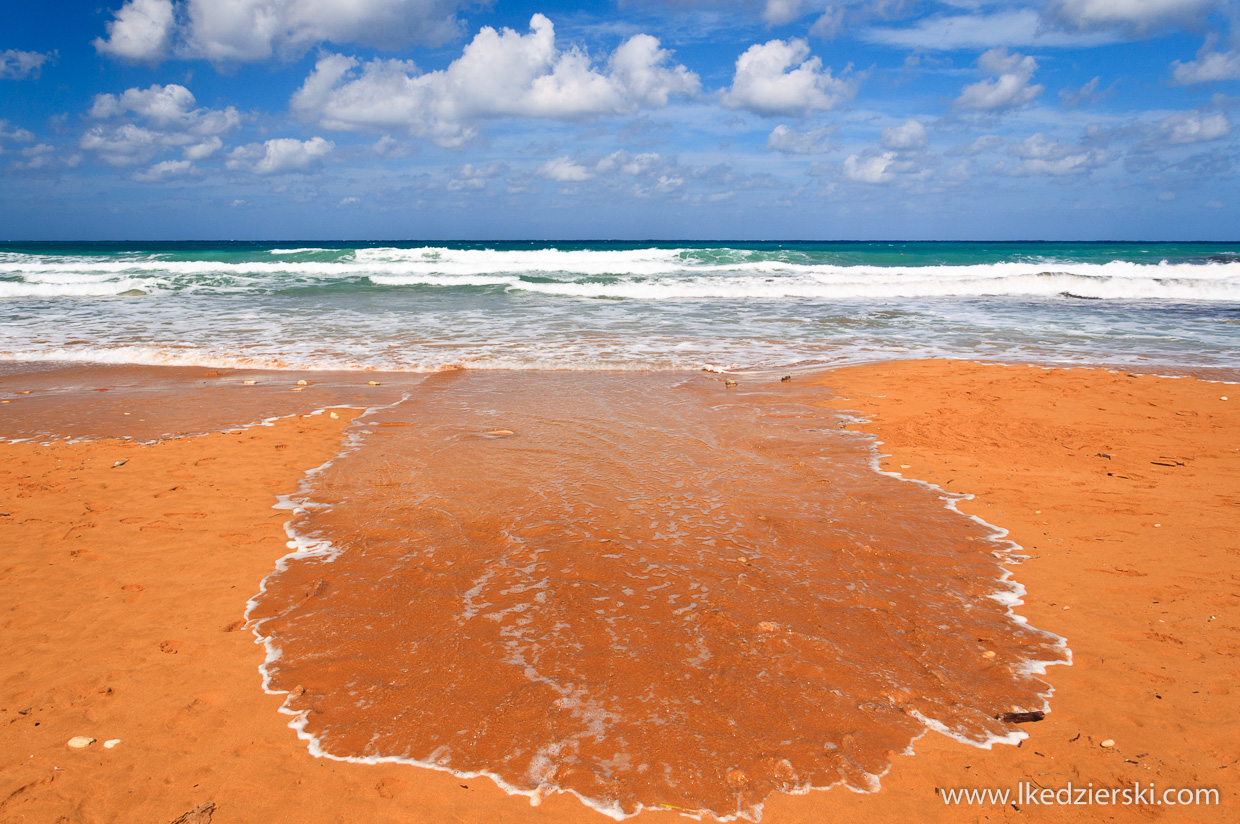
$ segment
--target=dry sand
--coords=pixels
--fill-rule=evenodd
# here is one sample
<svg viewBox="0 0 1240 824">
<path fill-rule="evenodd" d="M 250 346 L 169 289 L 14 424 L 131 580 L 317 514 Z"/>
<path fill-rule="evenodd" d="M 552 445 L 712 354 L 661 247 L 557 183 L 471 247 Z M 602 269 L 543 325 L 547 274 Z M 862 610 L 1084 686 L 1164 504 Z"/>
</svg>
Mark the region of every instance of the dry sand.
<svg viewBox="0 0 1240 824">
<path fill-rule="evenodd" d="M 1033 557 L 1014 571 L 1029 591 L 1021 611 L 1034 625 L 1068 637 L 1076 664 L 1050 670 L 1053 710 L 1020 747 L 972 748 L 931 733 L 916 743 L 916 756 L 898 758 L 874 796 L 838 791 L 772 797 L 765 822 L 1020 820 L 1223 821 L 1237 818 L 1240 707 L 1231 692 L 1240 674 L 1240 553 L 1235 536 L 1240 494 L 1240 397 L 1222 401 L 1236 386 L 1103 372 L 924 361 L 841 369 L 821 379 L 839 395 L 828 404 L 873 417 L 855 427 L 883 440 L 884 468 L 977 496 L 959 507 L 1003 527 Z M 241 623 L 246 600 L 285 549 L 284 512 L 271 508 L 277 494 L 293 492 L 304 472 L 335 454 L 352 411 L 292 418 L 248 430 L 140 445 L 122 441 L 0 444 L 0 645 L 0 822 L 168 821 L 211 801 L 214 822 L 603 821 L 570 796 L 554 795 L 536 809 L 491 784 L 400 765 L 356 765 L 314 758 L 285 726 L 280 697 L 263 694 L 256 670 L 264 655 Z M 955 787 L 1130 786 L 1135 781 L 1163 788 L 1218 787 L 1222 807 L 945 807 L 936 790 Z M 75 735 L 98 739 L 81 750 L 66 746 Z"/>
</svg>

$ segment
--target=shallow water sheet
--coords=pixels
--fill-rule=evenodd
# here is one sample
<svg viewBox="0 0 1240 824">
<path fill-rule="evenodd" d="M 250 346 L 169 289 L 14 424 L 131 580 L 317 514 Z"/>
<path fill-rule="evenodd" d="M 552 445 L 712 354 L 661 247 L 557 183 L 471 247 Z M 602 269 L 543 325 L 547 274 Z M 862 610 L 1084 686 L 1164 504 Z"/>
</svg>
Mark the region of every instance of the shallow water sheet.
<svg viewBox="0 0 1240 824">
<path fill-rule="evenodd" d="M 1011 548 L 992 527 L 956 511 L 943 491 L 876 471 L 873 439 L 841 428 L 838 413 L 816 406 L 822 392 L 769 377 L 742 378 L 736 389 L 705 373 L 462 372 L 431 375 L 402 402 L 359 417 L 344 455 L 308 477 L 289 528 L 301 549 L 283 560 L 251 605 L 250 617 L 267 646 L 266 687 L 289 694 L 284 708 L 316 753 L 353 760 L 401 760 L 469 776 L 486 774 L 509 791 L 535 799 L 563 790 L 617 819 L 653 807 L 756 820 L 768 795 L 840 785 L 873 791 L 892 758 L 930 728 L 982 746 L 1023 736 L 996 715 L 1047 708 L 1044 665 L 1069 659 L 1062 638 L 1032 628 L 1011 613 L 1021 591 L 1002 564 Z"/>
</svg>

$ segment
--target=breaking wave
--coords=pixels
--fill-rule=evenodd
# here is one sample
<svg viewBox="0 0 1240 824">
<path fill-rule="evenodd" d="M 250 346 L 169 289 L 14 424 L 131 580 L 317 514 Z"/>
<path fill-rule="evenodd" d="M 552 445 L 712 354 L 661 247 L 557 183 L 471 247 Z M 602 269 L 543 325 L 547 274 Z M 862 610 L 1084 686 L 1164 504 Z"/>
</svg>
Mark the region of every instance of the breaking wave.
<svg viewBox="0 0 1240 824">
<path fill-rule="evenodd" d="M 655 301 L 709 299 L 735 300 L 850 299 L 993 296 L 1076 297 L 1116 300 L 1240 301 L 1240 260 L 1144 263 L 1116 260 L 1103 263 L 1062 260 L 1025 260 L 955 265 L 877 265 L 824 262 L 806 254 L 735 249 L 529 250 L 454 249 L 445 247 L 341 249 L 307 248 L 269 250 L 262 258 L 218 255 L 186 260 L 184 255 L 54 256 L 0 253 L 0 298 L 153 296 L 168 293 L 270 294 L 307 288 L 359 290 L 400 287 L 428 289 L 492 289 L 557 297 Z"/>
</svg>

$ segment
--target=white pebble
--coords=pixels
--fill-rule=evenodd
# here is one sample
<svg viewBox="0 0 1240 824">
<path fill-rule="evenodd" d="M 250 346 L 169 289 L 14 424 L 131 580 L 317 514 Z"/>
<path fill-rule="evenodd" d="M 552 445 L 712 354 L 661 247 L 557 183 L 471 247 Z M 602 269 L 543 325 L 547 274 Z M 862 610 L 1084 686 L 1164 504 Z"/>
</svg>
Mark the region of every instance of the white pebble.
<svg viewBox="0 0 1240 824">
<path fill-rule="evenodd" d="M 121 739 L 112 739 L 105 741 L 103 745 L 105 749 L 111 749 L 120 743 L 121 743 Z"/>
<path fill-rule="evenodd" d="M 91 746 L 96 740 L 95 738 L 86 736 L 77 736 L 70 739 L 67 743 L 69 747 L 81 749 Z"/>
<path fill-rule="evenodd" d="M 1112 739 L 1107 739 L 1101 742 L 1100 746 L 1104 748 L 1109 748 L 1114 747 L 1116 742 Z"/>
</svg>

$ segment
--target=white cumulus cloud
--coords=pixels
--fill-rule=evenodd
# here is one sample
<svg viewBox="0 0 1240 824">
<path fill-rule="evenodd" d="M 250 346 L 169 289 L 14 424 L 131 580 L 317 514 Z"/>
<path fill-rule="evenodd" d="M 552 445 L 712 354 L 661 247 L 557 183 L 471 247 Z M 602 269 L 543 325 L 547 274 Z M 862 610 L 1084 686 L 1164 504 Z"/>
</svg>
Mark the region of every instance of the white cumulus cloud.
<svg viewBox="0 0 1240 824">
<path fill-rule="evenodd" d="M 0 144 L 8 142 L 30 143 L 35 140 L 35 135 L 27 129 L 21 128 L 17 128 L 10 131 L 8 121 L 4 119 L 0 119 Z"/>
<path fill-rule="evenodd" d="M 654 152 L 633 153 L 626 150 L 618 150 L 599 158 L 561 156 L 548 161 L 537 168 L 537 176 L 560 183 L 573 184 L 590 182 L 590 187 L 597 192 L 624 192 L 633 197 L 681 199 L 687 197 L 686 190 L 697 185 L 712 188 L 737 182 L 735 174 L 727 166 L 683 166 L 677 159 Z M 510 192 L 514 190 L 514 184 L 524 184 L 519 175 L 510 175 L 508 179 Z"/>
<path fill-rule="evenodd" d="M 174 8 L 171 0 L 129 0 L 115 14 L 114 19 L 106 24 L 108 38 L 97 38 L 92 42 L 97 51 L 123 59 L 137 61 L 157 61 L 164 58 L 170 50 L 175 26 Z"/>
<path fill-rule="evenodd" d="M 1184 85 L 1240 79 L 1240 51 L 1207 51 L 1198 54 L 1197 59 L 1183 64 L 1177 60 L 1172 63 L 1173 76 L 1176 83 Z"/>
<path fill-rule="evenodd" d="M 217 136 L 212 136 L 203 141 L 185 146 L 182 151 L 185 158 L 192 161 L 204 159 L 212 155 L 223 147 L 223 141 Z"/>
<path fill-rule="evenodd" d="M 835 77 L 829 68 L 824 69 L 820 57 L 811 57 L 807 40 L 794 38 L 787 41 L 775 40 L 751 46 L 737 59 L 733 83 L 722 95 L 722 103 L 729 108 L 743 109 L 764 115 L 804 116 L 816 111 L 825 111 L 853 97 L 856 92 L 856 81 L 850 77 Z"/>
<path fill-rule="evenodd" d="M 790 154 L 813 154 L 825 152 L 829 150 L 828 138 L 832 130 L 826 127 L 803 132 L 799 132 L 784 124 L 780 124 L 774 128 L 768 137 L 766 144 L 767 150 Z"/>
<path fill-rule="evenodd" d="M 1022 161 L 1008 172 L 1015 175 L 1034 175 L 1067 176 L 1084 174 L 1109 162 L 1112 158 L 1108 152 L 1099 148 L 1086 148 L 1047 137 L 1044 133 L 1037 133 L 1024 140 L 1013 144 L 1007 149 L 1010 155 Z"/>
<path fill-rule="evenodd" d="M 445 70 L 421 73 L 411 61 L 375 60 L 362 64 L 354 58 L 336 54 L 325 55 L 291 100 L 291 107 L 303 118 L 317 120 L 326 128 L 346 130 L 403 128 L 413 135 L 427 137 L 444 146 L 460 145 L 473 137 L 479 120 L 508 117 L 545 118 L 569 120 L 632 112 L 640 108 L 665 106 L 672 95 L 695 95 L 701 86 L 698 77 L 683 66 L 670 64 L 671 55 L 653 37 L 639 33 L 613 51 L 604 67 L 595 67 L 587 54 L 577 47 L 558 48 L 551 20 L 538 13 L 531 20 L 529 34 L 484 27 Z"/>
<path fill-rule="evenodd" d="M 901 125 L 885 128 L 881 134 L 881 145 L 886 149 L 901 151 L 915 151 L 926 147 L 928 142 L 926 129 L 922 123 L 911 117 Z"/>
<path fill-rule="evenodd" d="M 143 182 L 155 182 L 177 178 L 182 178 L 192 174 L 195 170 L 191 161 L 187 160 L 174 161 L 169 160 L 156 163 L 145 171 L 134 173 L 133 179 Z"/>
<path fill-rule="evenodd" d="M 39 76 L 43 65 L 54 58 L 55 54 L 47 54 L 9 49 L 0 52 L 0 78 L 17 79 L 24 79 Z"/>
<path fill-rule="evenodd" d="M 1220 0 L 1051 0 L 1044 11 L 1044 18 L 1068 28 L 1082 30 L 1109 29 L 1124 29 L 1142 32 L 1169 25 L 1187 26 L 1199 21 L 1212 9 L 1220 4 Z"/>
<path fill-rule="evenodd" d="M 867 156 L 857 155 L 851 155 L 845 159 L 843 166 L 844 173 L 849 179 L 874 185 L 890 182 L 895 178 L 900 163 L 896 152 L 889 151 L 879 154 L 875 154 Z"/>
<path fill-rule="evenodd" d="M 817 19 L 810 28 L 809 35 L 824 40 L 830 40 L 837 36 L 843 28 L 846 12 L 843 7 L 829 6 Z"/>
<path fill-rule="evenodd" d="M 981 110 L 994 110 L 1010 108 L 1021 105 L 1035 98 L 1043 92 L 1045 86 L 1029 84 L 1039 65 L 1033 57 L 1010 52 L 1003 48 L 994 48 L 983 53 L 978 61 L 978 67 L 983 71 L 996 77 L 965 86 L 955 103 L 958 108 Z"/>
<path fill-rule="evenodd" d="M 113 129 L 95 127 L 87 131 L 78 142 L 82 149 L 95 152 L 107 163 L 114 166 L 124 166 L 144 162 L 163 148 L 160 134 L 133 124 L 125 124 Z"/>
<path fill-rule="evenodd" d="M 195 97 L 186 87 L 176 84 L 159 85 L 155 84 L 146 89 L 130 88 L 120 95 L 106 94 L 96 95 L 90 113 L 95 119 L 105 119 L 132 113 L 146 119 L 148 126 L 166 130 L 182 131 L 194 135 L 216 135 L 240 125 L 240 115 L 234 107 L 219 110 L 197 107 Z"/>
<path fill-rule="evenodd" d="M 588 180 L 595 176 L 592 170 L 566 156 L 547 161 L 539 169 L 539 174 L 548 179 L 561 182 L 576 182 Z"/>
<path fill-rule="evenodd" d="M 634 154 L 624 150 L 618 150 L 605 157 L 597 163 L 595 168 L 601 173 L 619 172 L 631 176 L 643 175 L 662 170 L 666 164 L 665 160 L 659 153 L 649 152 Z"/>
<path fill-rule="evenodd" d="M 23 148 L 17 153 L 24 159 L 11 162 L 10 167 L 16 170 L 30 171 L 42 169 L 52 166 L 56 160 L 56 148 L 46 143 L 40 143 L 35 145 Z"/>
<path fill-rule="evenodd" d="M 1176 113 L 1162 120 L 1159 125 L 1161 134 L 1169 143 L 1178 145 L 1210 141 L 1227 136 L 1230 132 L 1230 124 L 1224 112 L 1216 112 L 1209 114 L 1194 111 Z"/>
<path fill-rule="evenodd" d="M 496 161 L 488 164 L 479 165 L 467 163 L 459 167 L 448 182 L 446 188 L 450 191 L 482 190 L 486 188 L 490 180 L 508 173 L 509 167 L 504 162 Z"/>
<path fill-rule="evenodd" d="M 390 50 L 416 43 L 439 45 L 459 35 L 459 0 L 177 0 L 127 0 L 107 24 L 107 37 L 94 40 L 95 49 L 118 58 L 141 61 L 158 61 L 174 50 L 179 56 L 204 58 L 218 62 L 246 62 L 266 60 L 274 56 L 295 57 L 320 42 L 356 43 Z"/>
<path fill-rule="evenodd" d="M 185 87 L 175 84 L 161 85 L 155 84 L 145 89 L 131 88 L 118 95 L 104 94 L 95 96 L 90 112 L 91 118 L 103 122 L 90 128 L 79 141 L 81 148 L 95 152 L 109 165 L 124 166 L 145 162 L 161 152 L 179 148 L 188 161 L 203 159 L 223 147 L 221 135 L 240 125 L 240 116 L 234 107 L 215 109 L 197 106 L 194 95 Z M 144 121 L 140 125 L 133 120 Z"/>
<path fill-rule="evenodd" d="M 763 18 L 768 25 L 784 25 L 797 19 L 804 14 L 807 6 L 812 4 L 806 0 L 766 0 L 762 14 Z"/>
<path fill-rule="evenodd" d="M 324 158 L 334 150 L 335 143 L 317 136 L 303 142 L 293 138 L 279 138 L 237 147 L 229 154 L 226 167 L 233 170 L 247 170 L 262 175 L 267 175 L 309 172 L 321 166 Z"/>
</svg>

